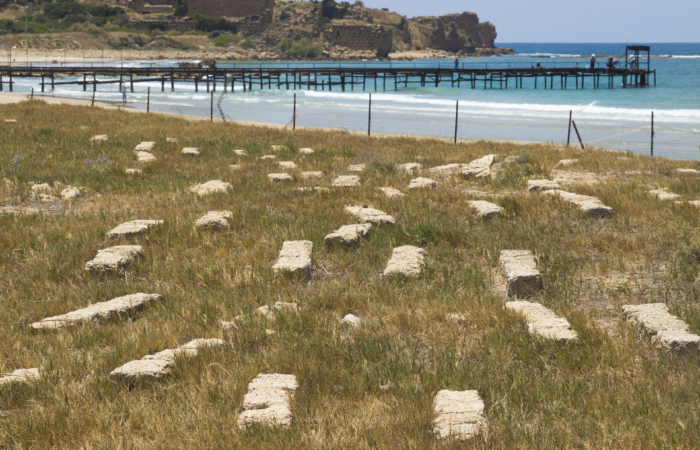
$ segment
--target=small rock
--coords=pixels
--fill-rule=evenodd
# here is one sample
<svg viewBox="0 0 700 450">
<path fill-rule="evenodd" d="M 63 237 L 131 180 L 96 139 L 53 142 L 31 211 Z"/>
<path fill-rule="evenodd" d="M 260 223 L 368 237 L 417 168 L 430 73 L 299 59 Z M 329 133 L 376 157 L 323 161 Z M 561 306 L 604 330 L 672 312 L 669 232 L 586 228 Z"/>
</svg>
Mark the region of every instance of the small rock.
<svg viewBox="0 0 700 450">
<path fill-rule="evenodd" d="M 237 150 L 233 150 L 234 154 L 238 155 L 239 156 L 248 156 L 247 152 L 245 150 L 241 149 L 235 149 Z"/>
<path fill-rule="evenodd" d="M 340 323 L 349 325 L 353 327 L 359 327 L 363 325 L 365 321 L 362 319 L 352 314 L 347 314 L 347 315 L 343 317 Z"/>
<path fill-rule="evenodd" d="M 55 196 L 48 194 L 38 194 L 36 197 L 40 203 L 53 203 L 59 201 L 59 198 Z"/>
<path fill-rule="evenodd" d="M 286 147 L 281 145 L 272 145 L 271 148 L 274 151 L 282 151 L 286 149 Z"/>
<path fill-rule="evenodd" d="M 298 192 L 306 193 L 307 192 L 327 193 L 330 192 L 330 189 L 325 187 L 300 187 L 295 190 Z"/>
<path fill-rule="evenodd" d="M 339 176 L 332 182 L 332 186 L 339 187 L 355 187 L 360 185 L 360 180 L 358 176 L 352 175 L 350 176 Z"/>
<path fill-rule="evenodd" d="M 31 189 L 32 193 L 37 194 L 42 193 L 49 194 L 53 191 L 50 185 L 46 183 L 42 183 L 44 184 L 36 184 L 32 185 Z"/>
<path fill-rule="evenodd" d="M 313 154 L 314 152 L 314 150 L 310 148 L 301 148 L 299 151 L 300 154 Z"/>
<path fill-rule="evenodd" d="M 178 139 L 176 138 L 166 137 L 166 142 L 171 143 L 178 143 Z"/>
<path fill-rule="evenodd" d="M 266 305 L 258 308 L 257 311 L 268 319 L 273 320 L 275 313 L 294 313 L 298 312 L 299 308 L 297 303 L 275 302 L 271 307 Z"/>
<path fill-rule="evenodd" d="M 241 166 L 236 164 L 237 165 L 229 165 L 230 170 L 235 171 L 237 171 L 241 169 Z"/>
<path fill-rule="evenodd" d="M 579 160 L 577 159 L 564 159 L 559 161 L 559 165 L 563 165 L 564 166 L 574 164 L 579 162 Z"/>
<path fill-rule="evenodd" d="M 677 170 L 676 168 L 676 172 L 680 174 L 690 174 L 695 175 L 700 174 L 700 171 L 699 171 L 695 169 L 678 168 Z"/>
<path fill-rule="evenodd" d="M 445 316 L 446 321 L 459 325 L 464 323 L 468 321 L 465 315 L 456 313 L 450 313 Z"/>
<path fill-rule="evenodd" d="M 429 170 L 430 173 L 438 175 L 447 175 L 459 172 L 462 165 L 455 163 L 431 168 Z"/>
<path fill-rule="evenodd" d="M 274 272 L 304 273 L 307 277 L 311 275 L 311 256 L 314 244 L 310 241 L 285 241 L 279 254 L 277 262 L 272 267 Z"/>
<path fill-rule="evenodd" d="M 184 147 L 181 152 L 183 155 L 192 156 L 200 156 L 200 151 L 199 153 L 198 148 L 196 148 Z"/>
<path fill-rule="evenodd" d="M 382 275 L 390 277 L 399 274 L 408 277 L 417 277 L 422 273 L 425 263 L 426 252 L 421 248 L 413 246 L 402 246 L 393 249 L 391 257 Z"/>
<path fill-rule="evenodd" d="M 195 227 L 200 228 L 212 229 L 217 230 L 230 230 L 230 225 L 227 219 L 233 217 L 233 213 L 230 211 L 210 211 L 205 215 L 199 218 L 195 223 Z"/>
<path fill-rule="evenodd" d="M 189 191 L 202 196 L 211 194 L 216 193 L 225 193 L 227 189 L 231 188 L 231 184 L 227 182 L 223 182 L 219 180 L 213 180 L 202 184 L 198 184 L 189 188 Z"/>
<path fill-rule="evenodd" d="M 431 179 L 420 177 L 411 180 L 408 188 L 410 190 L 414 189 L 433 188 L 437 187 L 437 182 Z"/>
<path fill-rule="evenodd" d="M 93 136 L 90 140 L 92 142 L 104 142 L 108 140 L 108 136 L 106 135 L 95 135 L 97 136 Z"/>
<path fill-rule="evenodd" d="M 261 159 L 264 160 L 276 159 L 278 157 L 274 155 L 264 155 L 266 156 L 262 156 Z"/>
<path fill-rule="evenodd" d="M 16 124 L 17 122 L 17 120 L 13 119 L 6 119 L 5 122 L 7 124 Z"/>
<path fill-rule="evenodd" d="M 605 205 L 596 197 L 580 195 L 560 190 L 547 190 L 545 194 L 558 195 L 565 201 L 573 204 L 588 215 L 589 217 L 597 219 L 600 218 L 609 218 L 613 216 L 613 209 Z"/>
<path fill-rule="evenodd" d="M 139 174 L 143 172 L 139 169 L 126 169 L 125 172 L 127 174 Z"/>
<path fill-rule="evenodd" d="M 367 235 L 372 228 L 372 224 L 367 223 L 365 224 L 359 224 L 342 226 L 342 227 L 325 237 L 325 241 L 327 245 L 340 244 L 340 245 L 349 246 L 357 244 L 361 238 Z"/>
<path fill-rule="evenodd" d="M 73 199 L 81 197 L 82 195 L 79 189 L 75 187 L 69 186 L 61 191 L 61 195 L 64 200 L 73 200 Z"/>
<path fill-rule="evenodd" d="M 535 192 L 542 192 L 548 190 L 558 190 L 562 188 L 557 182 L 550 180 L 542 179 L 544 180 L 528 180 L 528 192 L 532 193 Z"/>
<path fill-rule="evenodd" d="M 286 173 L 276 173 L 272 174 L 268 174 L 268 177 L 270 181 L 275 182 L 284 182 L 293 181 L 293 177 L 290 175 Z"/>
</svg>

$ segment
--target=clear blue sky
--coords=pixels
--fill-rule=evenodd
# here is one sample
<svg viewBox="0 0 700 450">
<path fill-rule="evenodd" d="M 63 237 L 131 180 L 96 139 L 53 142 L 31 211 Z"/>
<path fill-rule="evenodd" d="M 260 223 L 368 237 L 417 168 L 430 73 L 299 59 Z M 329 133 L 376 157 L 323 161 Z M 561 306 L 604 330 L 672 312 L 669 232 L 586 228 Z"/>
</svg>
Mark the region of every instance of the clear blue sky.
<svg viewBox="0 0 700 450">
<path fill-rule="evenodd" d="M 700 42 L 700 0 L 538 0 L 532 1 L 518 0 L 363 0 L 365 6 L 375 8 L 386 7 L 393 11 L 409 17 L 437 15 L 467 11 L 476 12 L 481 21 L 490 21 L 496 26 L 498 37 L 496 42 L 515 42 L 534 43 L 557 42 L 566 43 L 589 42 L 626 42 L 634 36 L 633 42 Z"/>
</svg>

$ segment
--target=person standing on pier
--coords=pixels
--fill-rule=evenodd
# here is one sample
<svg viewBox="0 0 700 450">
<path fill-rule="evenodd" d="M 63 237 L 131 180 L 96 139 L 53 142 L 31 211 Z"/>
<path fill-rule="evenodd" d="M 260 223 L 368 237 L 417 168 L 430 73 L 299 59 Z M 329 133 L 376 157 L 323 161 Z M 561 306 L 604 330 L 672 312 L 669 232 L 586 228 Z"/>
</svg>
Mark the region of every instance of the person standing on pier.
<svg viewBox="0 0 700 450">
<path fill-rule="evenodd" d="M 592 54 L 591 58 L 590 59 L 590 69 L 594 69 L 595 68 L 596 58 L 595 54 Z"/>
<path fill-rule="evenodd" d="M 126 85 L 123 81 L 120 88 L 122 95 L 122 102 L 125 104 L 127 101 L 126 93 L 127 91 Z"/>
<path fill-rule="evenodd" d="M 454 61 L 455 69 L 456 71 L 459 67 L 459 61 L 458 57 L 455 57 Z"/>
</svg>

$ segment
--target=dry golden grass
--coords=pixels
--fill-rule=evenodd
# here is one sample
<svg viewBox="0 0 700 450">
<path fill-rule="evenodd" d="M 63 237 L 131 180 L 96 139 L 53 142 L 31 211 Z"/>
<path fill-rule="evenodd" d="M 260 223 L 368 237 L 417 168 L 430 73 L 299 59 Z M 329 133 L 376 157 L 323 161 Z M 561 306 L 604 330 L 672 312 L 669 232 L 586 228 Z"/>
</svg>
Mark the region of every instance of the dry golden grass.
<svg viewBox="0 0 700 450">
<path fill-rule="evenodd" d="M 176 118 L 29 102 L 0 107 L 0 118 L 17 118 L 17 125 L 0 124 L 0 173 L 3 205 L 30 203 L 29 181 L 87 187 L 87 196 L 56 214 L 0 215 L 0 363 L 3 371 L 40 366 L 41 382 L 0 387 L 0 448 L 528 448 L 700 448 L 700 363 L 697 354 L 683 357 L 660 352 L 622 321 L 598 327 L 598 319 L 618 318 L 622 303 L 665 302 L 699 334 L 700 313 L 697 309 L 700 209 L 656 200 L 645 193 L 652 187 L 668 187 L 686 200 L 700 200 L 700 178 L 674 174 L 673 167 L 700 167 L 697 162 L 682 162 L 547 146 L 481 142 L 455 145 L 439 141 L 395 138 L 375 139 L 341 133 L 290 131 L 188 121 Z M 579 336 L 579 342 L 561 346 L 529 335 L 524 321 L 503 309 L 503 299 L 493 292 L 491 275 L 502 249 L 530 249 L 535 253 L 547 289 L 536 299 L 570 321 Z M 258 427 L 240 431 L 235 423 L 247 384 L 259 372 L 294 373 L 301 385 L 292 402 L 295 423 L 288 429 Z M 446 445 L 430 437 L 433 394 L 443 389 L 477 389 L 485 402 L 490 438 Z M 607 183 L 573 188 L 576 193 L 596 196 L 615 210 L 614 219 L 595 221 L 554 197 L 523 193 L 527 178 L 545 178 L 564 157 L 581 160 L 569 170 L 589 170 L 609 175 Z M 127 388 L 109 381 L 109 372 L 123 364 L 194 338 L 222 337 L 227 345 L 179 362 L 175 372 L 160 384 Z M 22 324 L 135 292 L 162 293 L 164 301 L 126 320 L 34 333 Z M 146 258 L 132 265 L 125 276 L 98 277 L 84 272 L 84 264 L 109 243 L 104 233 L 121 223 L 132 219 L 163 219 L 165 224 L 130 242 L 143 245 Z M 394 165 L 414 161 L 429 167 L 455 162 L 465 163 L 490 153 L 520 157 L 518 162 L 505 165 L 495 179 L 468 182 L 459 178 L 441 180 L 437 190 L 406 191 L 412 175 L 396 172 Z M 325 249 L 323 236 L 353 220 L 343 206 L 368 203 L 397 217 L 396 227 L 376 229 L 355 249 Z M 310 279 L 275 276 L 270 269 L 284 240 L 313 240 L 313 272 Z M 418 280 L 390 281 L 380 277 L 393 247 L 418 244 L 428 252 L 426 273 Z M 360 188 L 336 189 L 327 194 L 299 194 L 296 186 L 326 186 L 350 164 L 367 164 Z M 490 199 L 506 209 L 504 216 L 484 224 L 469 214 L 467 188 L 492 192 Z M 276 161 L 294 160 L 299 167 L 293 183 L 270 184 L 266 174 L 281 171 L 275 161 L 261 161 L 272 145 L 286 145 Z M 231 233 L 210 233 L 193 229 L 196 219 L 210 210 L 233 210 Z M 124 169 L 137 166 L 132 149 L 142 141 L 155 141 L 157 162 L 144 166 L 140 176 L 125 175 Z M 253 312 L 257 307 L 277 301 L 300 303 L 302 312 L 268 321 Z M 232 183 L 227 194 L 198 197 L 185 191 L 193 184 L 217 179 Z M 358 330 L 338 326 L 347 312 L 375 320 Z M 250 314 L 237 330 L 221 332 L 219 321 Z M 408 194 L 402 199 L 385 199 L 377 187 L 395 186 Z M 104 171 L 91 169 L 86 160 L 103 155 L 112 161 Z M 300 170 L 322 170 L 324 181 L 300 180 Z M 447 313 L 462 313 L 468 320 L 459 326 L 443 319 Z M 183 147 L 198 147 L 203 156 L 191 159 L 178 152 Z M 615 174 L 633 170 L 653 173 L 649 176 L 622 178 Z M 109 134 L 106 144 L 89 143 L 95 134 Z M 317 153 L 302 157 L 297 149 L 312 147 Z M 234 156 L 236 148 L 247 149 L 248 157 Z M 179 144 L 166 143 L 166 136 L 179 138 Z M 249 265 L 254 276 L 243 276 Z M 618 283 L 604 284 L 613 275 Z"/>
</svg>

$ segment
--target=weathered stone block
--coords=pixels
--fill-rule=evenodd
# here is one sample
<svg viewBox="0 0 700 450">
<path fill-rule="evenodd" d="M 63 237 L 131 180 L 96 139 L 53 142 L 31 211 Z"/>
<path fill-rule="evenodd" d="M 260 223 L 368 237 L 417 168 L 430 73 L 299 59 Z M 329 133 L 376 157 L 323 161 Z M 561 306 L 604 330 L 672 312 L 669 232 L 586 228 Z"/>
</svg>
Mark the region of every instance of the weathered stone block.
<svg viewBox="0 0 700 450">
<path fill-rule="evenodd" d="M 474 213 L 481 218 L 488 220 L 493 218 L 502 213 L 504 210 L 503 208 L 495 204 L 489 202 L 483 201 L 469 201 L 468 204 Z"/>
<path fill-rule="evenodd" d="M 654 343 L 659 347 L 666 350 L 671 350 L 683 353 L 690 352 L 694 352 L 700 350 L 700 336 L 690 333 L 688 324 L 675 316 L 671 315 L 666 304 L 662 303 L 653 303 L 655 304 L 631 305 L 626 305 L 622 306 L 623 318 L 636 326 L 645 333 L 651 335 Z"/>
<path fill-rule="evenodd" d="M 219 180 L 213 180 L 202 184 L 198 184 L 190 188 L 189 191 L 202 196 L 211 194 L 216 193 L 223 193 L 232 186 L 227 182 L 223 182 Z"/>
<path fill-rule="evenodd" d="M 485 405 L 476 390 L 461 391 L 441 390 L 436 395 L 434 399 L 434 406 L 435 418 L 432 424 L 432 430 L 434 435 L 439 438 L 446 438 L 450 437 L 457 440 L 466 440 L 486 431 L 486 420 L 484 416 Z"/>
<path fill-rule="evenodd" d="M 507 282 L 508 295 L 522 298 L 536 293 L 543 290 L 543 281 L 540 273 L 537 268 L 534 256 L 530 250 L 502 250 L 499 261 L 501 271 Z"/>
<path fill-rule="evenodd" d="M 233 213 L 230 211 L 210 211 L 205 215 L 199 218 L 195 223 L 195 227 L 200 228 L 210 229 L 217 230 L 221 230 L 225 231 L 230 229 L 230 225 L 227 219 L 233 217 Z"/>
<path fill-rule="evenodd" d="M 384 276 L 389 276 L 402 275 L 406 277 L 416 277 L 422 274 L 425 263 L 425 258 L 427 254 L 424 249 L 413 246 L 404 246 L 394 248 L 392 252 L 392 256 L 387 265 L 383 273 Z"/>
<path fill-rule="evenodd" d="M 430 188 L 434 188 L 437 186 L 437 182 L 431 179 L 422 177 L 418 177 L 418 178 L 411 180 L 408 186 L 408 190 L 417 189 Z"/>
<path fill-rule="evenodd" d="M 340 244 L 340 245 L 349 246 L 357 244 L 361 238 L 368 234 L 372 227 L 372 224 L 367 223 L 365 224 L 356 224 L 343 226 L 333 232 L 325 237 L 325 241 L 327 245 Z"/>
<path fill-rule="evenodd" d="M 132 261 L 138 257 L 143 256 L 143 250 L 142 246 L 136 245 L 126 245 L 122 246 L 116 246 L 101 250 L 99 250 L 95 258 L 86 264 L 85 270 L 92 272 L 116 272 L 125 270 Z"/>
<path fill-rule="evenodd" d="M 277 262 L 272 267 L 275 272 L 302 273 L 310 277 L 312 264 L 311 257 L 313 246 L 312 241 L 285 241 L 279 254 Z"/>
<path fill-rule="evenodd" d="M 382 211 L 368 207 L 358 206 L 347 206 L 345 210 L 356 217 L 362 222 L 367 222 L 375 224 L 379 226 L 384 225 L 393 226 L 395 223 L 395 218 Z"/>
<path fill-rule="evenodd" d="M 577 339 L 577 333 L 571 329 L 569 322 L 564 318 L 557 317 L 555 313 L 538 303 L 523 301 L 506 302 L 506 308 L 524 316 L 528 324 L 529 332 L 546 338 L 562 342 L 572 341 Z"/>
<path fill-rule="evenodd" d="M 163 224 L 163 220 L 135 220 L 123 223 L 106 233 L 106 237 L 109 239 L 114 238 L 126 238 L 144 234 L 149 229 L 154 226 Z"/>
</svg>

